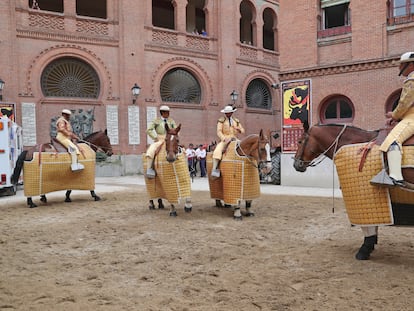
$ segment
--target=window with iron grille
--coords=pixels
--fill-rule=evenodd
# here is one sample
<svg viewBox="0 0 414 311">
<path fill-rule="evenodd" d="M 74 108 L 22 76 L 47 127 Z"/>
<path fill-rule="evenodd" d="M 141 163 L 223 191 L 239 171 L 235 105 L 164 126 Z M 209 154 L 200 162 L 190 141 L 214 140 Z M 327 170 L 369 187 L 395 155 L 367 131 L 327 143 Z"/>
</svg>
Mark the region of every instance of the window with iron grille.
<svg viewBox="0 0 414 311">
<path fill-rule="evenodd" d="M 173 102 L 190 103 L 199 104 L 201 100 L 201 90 L 200 85 L 196 78 L 188 71 L 184 69 L 180 68 L 172 69 L 165 74 L 161 81 L 160 88 L 160 92 L 162 101 L 167 102 Z"/>
<path fill-rule="evenodd" d="M 270 90 L 266 83 L 260 79 L 253 79 L 249 84 L 246 91 L 246 103 L 249 108 L 271 109 L 272 103 L 272 98 Z"/>
<path fill-rule="evenodd" d="M 41 77 L 41 85 L 42 91 L 45 97 L 65 97 L 88 98 L 98 98 L 100 91 L 100 80 L 95 70 L 90 65 L 83 61 L 75 58 L 65 57 L 52 61 L 43 71 Z"/>
</svg>

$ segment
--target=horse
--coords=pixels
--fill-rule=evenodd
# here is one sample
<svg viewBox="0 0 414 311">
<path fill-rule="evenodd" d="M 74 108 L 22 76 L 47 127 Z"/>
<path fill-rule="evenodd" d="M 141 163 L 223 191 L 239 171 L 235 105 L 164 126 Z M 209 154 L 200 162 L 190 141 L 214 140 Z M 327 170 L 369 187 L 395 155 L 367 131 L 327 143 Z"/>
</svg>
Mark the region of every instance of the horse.
<svg viewBox="0 0 414 311">
<path fill-rule="evenodd" d="M 24 188 L 28 206 L 31 208 L 37 207 L 31 197 L 35 195 L 40 195 L 41 202 L 47 203 L 46 193 L 59 190 L 64 190 L 71 186 L 71 190 L 67 190 L 65 196 L 65 202 L 71 202 L 70 195 L 73 189 L 84 190 L 90 190 L 91 195 L 95 201 L 99 201 L 100 197 L 96 195 L 94 190 L 95 182 L 95 153 L 99 150 L 109 156 L 113 154 L 110 141 L 106 130 L 94 132 L 78 142 L 78 146 L 82 153 L 79 157 L 79 162 L 86 161 L 89 163 L 82 172 L 70 172 L 70 157 L 66 148 L 53 138 L 50 143 L 44 143 L 36 145 L 27 150 L 23 151 L 18 157 L 12 177 L 12 182 L 17 183 L 19 177 L 23 169 L 24 177 Z"/>
<path fill-rule="evenodd" d="M 355 256 L 357 260 L 368 260 L 378 241 L 378 225 L 413 225 L 413 212 L 411 207 L 414 202 L 414 193 L 408 189 L 397 187 L 390 188 L 371 185 L 370 181 L 383 167 L 384 160 L 378 146 L 387 134 L 382 130 L 367 131 L 353 126 L 341 124 L 315 125 L 310 128 L 308 123 L 304 123 L 304 132 L 298 141 L 298 147 L 294 159 L 294 168 L 300 172 L 305 172 L 308 167 L 315 166 L 321 162 L 324 156 L 334 160 L 336 167 L 347 212 L 348 217 L 352 225 L 360 225 L 364 235 L 364 241 Z M 405 180 L 414 183 L 414 168 L 403 168 L 403 175 Z M 413 154 L 414 147 L 405 145 L 404 143 L 403 164 L 410 160 L 409 156 Z"/>
<path fill-rule="evenodd" d="M 270 146 L 268 135 L 267 137 L 261 129 L 259 134 L 252 134 L 242 139 L 231 142 L 224 153 L 220 164 L 221 176 L 217 178 L 211 176 L 212 162 L 212 154 L 208 153 L 207 169 L 209 178 L 210 196 L 216 200 L 216 206 L 222 207 L 221 200 L 224 200 L 224 207 L 228 207 L 235 206 L 233 216 L 234 220 L 242 220 L 242 214 L 240 210 L 240 204 L 241 200 L 245 200 L 246 204 L 246 210 L 245 217 L 254 216 L 251 206 L 252 200 L 260 196 L 260 190 L 259 169 L 267 175 L 271 169 Z"/>
<path fill-rule="evenodd" d="M 156 172 L 155 178 L 150 179 L 145 176 L 146 188 L 150 198 L 149 203 L 149 210 L 155 210 L 154 199 L 158 199 L 158 208 L 163 210 L 164 206 L 162 199 L 166 199 L 170 204 L 170 211 L 169 215 L 173 217 L 177 217 L 177 212 L 174 204 L 179 203 L 181 199 L 185 199 L 185 203 L 184 212 L 192 212 L 190 175 L 189 174 L 187 159 L 184 152 L 184 149 L 180 147 L 178 134 L 181 128 L 181 124 L 175 128 L 169 128 L 168 124 L 165 124 L 166 136 L 164 142 L 156 153 L 154 160 L 154 168 Z M 143 161 L 144 165 L 144 172 L 147 169 L 146 164 L 147 161 Z M 144 153 L 143 158 L 147 156 Z"/>
</svg>

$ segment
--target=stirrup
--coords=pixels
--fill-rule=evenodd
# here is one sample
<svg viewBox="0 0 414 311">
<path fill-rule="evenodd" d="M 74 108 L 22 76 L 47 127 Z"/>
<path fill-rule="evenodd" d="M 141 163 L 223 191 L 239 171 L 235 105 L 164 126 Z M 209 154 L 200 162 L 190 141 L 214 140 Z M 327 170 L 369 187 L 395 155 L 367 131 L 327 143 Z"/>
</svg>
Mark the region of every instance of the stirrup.
<svg viewBox="0 0 414 311">
<path fill-rule="evenodd" d="M 220 177 L 221 173 L 220 175 L 220 170 L 218 169 L 213 169 L 211 173 L 211 176 L 214 177 Z"/>
<path fill-rule="evenodd" d="M 80 171 L 84 169 L 84 165 L 80 163 L 75 163 L 71 164 L 71 169 L 73 172 Z"/>
<path fill-rule="evenodd" d="M 390 177 L 387 173 L 385 169 L 382 169 L 378 174 L 371 179 L 370 184 L 375 186 L 384 187 L 393 187 L 397 184 L 394 181 L 394 179 Z"/>
<path fill-rule="evenodd" d="M 151 168 L 147 168 L 146 175 L 147 178 L 150 179 L 154 179 L 156 175 L 156 174 L 155 170 Z"/>
</svg>

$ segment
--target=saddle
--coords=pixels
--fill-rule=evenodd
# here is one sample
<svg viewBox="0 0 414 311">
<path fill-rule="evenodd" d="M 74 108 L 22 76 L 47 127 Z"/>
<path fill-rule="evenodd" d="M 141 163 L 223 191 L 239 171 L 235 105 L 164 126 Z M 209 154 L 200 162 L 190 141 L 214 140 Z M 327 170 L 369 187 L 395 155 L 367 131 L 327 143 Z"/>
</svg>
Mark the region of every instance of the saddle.
<svg viewBox="0 0 414 311">
<path fill-rule="evenodd" d="M 378 135 L 374 141 L 370 142 L 362 148 L 360 149 L 360 153 L 362 153 L 358 171 L 361 172 L 367 157 L 367 153 L 371 150 L 373 145 L 380 146 L 384 141 L 390 132 L 395 126 L 398 123 L 392 123 L 385 126 L 385 127 L 380 129 Z M 386 173 L 387 168 L 383 167 L 382 171 L 373 178 L 378 179 L 383 181 L 389 178 L 387 172 Z M 403 143 L 403 147 L 414 146 L 414 135 L 413 135 Z M 383 164 L 387 163 L 387 154 L 382 152 L 381 151 L 381 155 L 383 159 Z M 408 183 L 412 184 L 414 181 L 410 180 L 407 180 Z M 392 180 L 388 182 L 392 185 Z M 412 188 L 411 184 L 409 188 Z M 402 164 L 404 165 L 404 160 Z M 404 172 L 404 167 L 402 168 Z"/>
<path fill-rule="evenodd" d="M 384 141 L 390 132 L 395 126 L 398 123 L 391 123 L 393 124 L 388 124 L 383 128 L 380 129 L 377 137 L 375 141 L 376 146 L 377 145 L 381 145 Z M 403 143 L 403 146 L 414 146 L 414 135 L 413 135 Z"/>
<path fill-rule="evenodd" d="M 51 141 L 50 143 L 51 147 L 55 149 L 54 152 L 63 153 L 68 152 L 67 148 L 60 143 L 55 137 L 51 137 Z"/>
</svg>

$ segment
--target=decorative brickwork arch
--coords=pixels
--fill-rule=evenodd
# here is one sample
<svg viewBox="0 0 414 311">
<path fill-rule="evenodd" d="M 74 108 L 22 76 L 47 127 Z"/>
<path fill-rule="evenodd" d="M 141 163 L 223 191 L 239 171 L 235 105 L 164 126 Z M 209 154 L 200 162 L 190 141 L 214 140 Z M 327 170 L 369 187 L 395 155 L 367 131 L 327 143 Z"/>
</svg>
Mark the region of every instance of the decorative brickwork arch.
<svg viewBox="0 0 414 311">
<path fill-rule="evenodd" d="M 160 88 L 161 82 L 163 78 L 167 73 L 176 68 L 180 68 L 186 70 L 194 76 L 197 80 L 201 88 L 201 97 L 200 106 L 203 107 L 209 104 L 208 103 L 213 101 L 213 90 L 211 81 L 207 73 L 202 66 L 190 59 L 185 57 L 178 57 L 169 59 L 162 63 L 156 70 L 153 75 L 152 80 L 152 84 L 151 88 L 152 92 L 152 96 L 157 102 L 161 102 L 162 100 L 160 92 Z"/>
<path fill-rule="evenodd" d="M 48 48 L 40 52 L 32 61 L 26 72 L 26 82 L 24 91 L 20 92 L 19 96 L 34 96 L 34 94 L 40 94 L 35 97 L 41 97 L 42 91 L 40 83 L 40 78 L 43 71 L 47 65 L 54 61 L 63 57 L 71 57 L 79 59 L 90 65 L 96 72 L 100 78 L 101 84 L 100 94 L 98 98 L 101 99 L 106 95 L 106 99 L 109 100 L 114 99 L 112 92 L 112 80 L 110 72 L 103 61 L 93 52 L 81 46 L 70 44 L 60 44 Z"/>
</svg>

